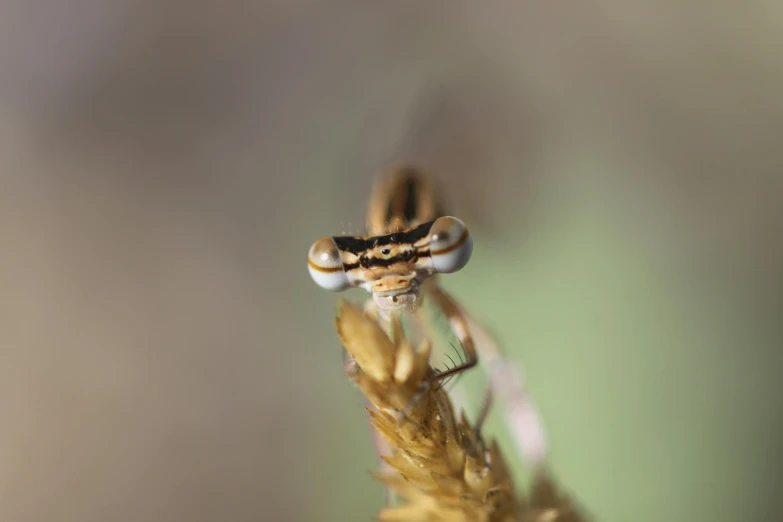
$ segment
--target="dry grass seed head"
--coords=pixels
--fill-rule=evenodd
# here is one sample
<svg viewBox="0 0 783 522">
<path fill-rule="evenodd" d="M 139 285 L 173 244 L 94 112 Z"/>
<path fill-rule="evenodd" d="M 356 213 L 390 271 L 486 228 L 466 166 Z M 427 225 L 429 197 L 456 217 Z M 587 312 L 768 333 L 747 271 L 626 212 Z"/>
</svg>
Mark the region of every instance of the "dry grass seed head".
<svg viewBox="0 0 783 522">
<path fill-rule="evenodd" d="M 512 492 L 511 482 L 497 447 L 485 448 L 484 442 L 464 419 L 458 422 L 445 391 L 436 385 L 420 393 L 424 380 L 434 372 L 429 363 L 429 343 L 423 343 L 419 350 L 415 350 L 403 333 L 399 321 L 393 319 L 391 337 L 369 316 L 348 301 L 341 301 L 337 321 L 337 329 L 345 348 L 356 361 L 360 371 L 353 379 L 376 409 L 370 412 L 372 424 L 391 445 L 393 452 L 384 458 L 392 470 L 375 473 L 375 477 L 406 499 L 408 503 L 402 506 L 386 508 L 377 517 L 383 521 L 506 521 L 519 520 L 519 505 Z"/>
<path fill-rule="evenodd" d="M 344 346 L 357 363 L 359 371 L 351 376 L 376 409 L 369 411 L 371 424 L 389 443 L 393 453 L 382 458 L 391 468 L 374 472 L 373 476 L 408 501 L 405 505 L 384 508 L 376 519 L 382 522 L 513 522 L 577 522 L 584 520 L 567 499 L 560 495 L 545 469 L 538 472 L 529 500 L 523 501 L 516 495 L 500 449 L 494 441 L 488 446 L 468 423 L 463 413 L 457 420 L 446 392 L 438 386 L 431 387 L 410 407 L 426 378 L 434 373 L 429 363 L 431 345 L 426 341 L 416 350 L 405 336 L 398 320 L 393 320 L 390 337 L 374 319 L 349 302 L 340 301 L 336 327 Z"/>
</svg>

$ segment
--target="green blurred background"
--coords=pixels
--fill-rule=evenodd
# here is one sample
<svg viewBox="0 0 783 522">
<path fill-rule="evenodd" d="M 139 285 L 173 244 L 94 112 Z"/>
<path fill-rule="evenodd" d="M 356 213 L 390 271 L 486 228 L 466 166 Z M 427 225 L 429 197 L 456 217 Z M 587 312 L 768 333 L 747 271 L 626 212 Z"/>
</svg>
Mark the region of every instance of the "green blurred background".
<svg viewBox="0 0 783 522">
<path fill-rule="evenodd" d="M 777 2 L 467 2 L 450 2 L 84 0 L 28 2 L 10 0 L 0 4 L 0 289 L 0 520 L 7 522 L 339 521 L 370 520 L 383 498 L 366 471 L 376 466 L 360 395 L 340 375 L 340 347 L 333 328 L 336 297 L 314 286 L 303 263 L 309 244 L 320 236 L 362 231 L 367 194 L 377 173 L 398 162 L 417 162 L 438 174 L 455 214 L 468 223 L 475 238 L 474 260 L 443 283 L 495 332 L 526 376 L 547 426 L 554 469 L 565 488 L 599 521 L 772 521 L 780 516 L 783 338 L 780 324 L 783 196 L 783 12 Z M 510 449 L 497 409 L 490 426 Z"/>
</svg>

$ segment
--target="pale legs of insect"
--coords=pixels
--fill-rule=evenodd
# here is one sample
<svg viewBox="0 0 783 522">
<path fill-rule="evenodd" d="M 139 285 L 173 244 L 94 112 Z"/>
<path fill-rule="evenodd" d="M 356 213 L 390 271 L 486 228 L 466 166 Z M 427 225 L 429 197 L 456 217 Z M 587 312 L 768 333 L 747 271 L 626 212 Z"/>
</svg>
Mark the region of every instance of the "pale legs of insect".
<svg viewBox="0 0 783 522">
<path fill-rule="evenodd" d="M 479 433 L 493 402 L 493 397 L 497 397 L 505 404 L 506 422 L 512 435 L 516 442 L 518 450 L 525 460 L 535 467 L 542 466 L 547 458 L 546 442 L 542 421 L 527 391 L 520 370 L 505 357 L 492 336 L 465 312 L 450 295 L 437 286 L 432 286 L 429 293 L 437 302 L 438 307 L 446 316 L 453 331 L 462 345 L 466 355 L 465 362 L 435 376 L 432 380 L 440 380 L 450 375 L 454 375 L 475 365 L 478 360 L 477 347 L 481 357 L 481 366 L 487 374 L 488 383 L 475 425 L 476 432 Z"/>
<path fill-rule="evenodd" d="M 518 451 L 532 467 L 542 467 L 547 459 L 547 447 L 543 423 L 526 387 L 522 373 L 517 366 L 504 357 L 499 347 L 488 332 L 469 316 L 465 315 L 468 325 L 476 341 L 481 347 L 481 353 L 490 386 L 494 393 L 505 405 L 505 421 L 517 445 Z"/>
</svg>

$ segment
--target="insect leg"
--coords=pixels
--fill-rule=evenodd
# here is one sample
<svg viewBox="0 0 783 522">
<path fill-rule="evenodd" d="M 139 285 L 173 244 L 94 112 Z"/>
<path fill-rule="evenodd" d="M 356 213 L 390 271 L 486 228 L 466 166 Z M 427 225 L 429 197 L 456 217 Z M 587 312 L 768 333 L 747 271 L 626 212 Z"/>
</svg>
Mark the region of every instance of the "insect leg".
<svg viewBox="0 0 783 522">
<path fill-rule="evenodd" d="M 451 296 L 437 286 L 432 286 L 430 294 L 447 317 L 454 332 L 465 350 L 466 360 L 448 371 L 435 375 L 430 379 L 434 382 L 476 366 L 480 355 L 489 382 L 482 402 L 482 406 L 475 425 L 478 433 L 488 415 L 494 397 L 500 398 L 505 405 L 506 421 L 523 457 L 534 465 L 543 463 L 547 454 L 543 425 L 536 408 L 527 391 L 521 374 L 515 365 L 509 362 L 491 335 L 463 310 Z"/>
<path fill-rule="evenodd" d="M 534 466 L 542 465 L 547 457 L 547 450 L 545 432 L 541 418 L 526 388 L 522 374 L 518 367 L 505 358 L 500 348 L 490 334 L 471 317 L 465 314 L 468 325 L 480 349 L 489 382 L 489 386 L 505 405 L 506 422 L 517 444 L 520 454 Z"/>
<path fill-rule="evenodd" d="M 407 418 L 408 414 L 417 402 L 430 387 L 445 381 L 444 380 L 459 374 L 477 365 L 478 357 L 473 340 L 469 330 L 467 318 L 452 298 L 434 284 L 430 289 L 428 296 L 434 299 L 437 305 L 446 316 L 452 329 L 462 345 L 465 355 L 465 360 L 458 364 L 446 370 L 432 375 L 423 381 L 418 391 L 413 397 L 409 406 L 400 414 L 402 418 Z M 480 433 L 480 428 L 483 424 L 489 411 L 492 398 L 492 388 L 488 386 L 480 415 L 475 424 L 476 433 Z"/>
<path fill-rule="evenodd" d="M 435 300 L 438 307 L 445 315 L 465 354 L 465 359 L 451 368 L 430 377 L 423 385 L 429 386 L 437 382 L 445 382 L 444 380 L 455 376 L 477 365 L 479 358 L 466 315 L 451 296 L 434 284 L 430 289 L 429 295 Z M 493 392 L 492 387 L 487 387 L 479 415 L 474 425 L 478 434 L 491 408 Z"/>
<path fill-rule="evenodd" d="M 458 374 L 477 365 L 478 361 L 478 354 L 476 350 L 473 338 L 469 330 L 467 318 L 452 297 L 436 286 L 432 286 L 430 291 L 429 296 L 435 299 L 438 306 L 446 316 L 452 329 L 462 346 L 465 353 L 465 360 L 459 364 L 445 371 L 431 377 L 429 381 L 436 382 Z"/>
</svg>

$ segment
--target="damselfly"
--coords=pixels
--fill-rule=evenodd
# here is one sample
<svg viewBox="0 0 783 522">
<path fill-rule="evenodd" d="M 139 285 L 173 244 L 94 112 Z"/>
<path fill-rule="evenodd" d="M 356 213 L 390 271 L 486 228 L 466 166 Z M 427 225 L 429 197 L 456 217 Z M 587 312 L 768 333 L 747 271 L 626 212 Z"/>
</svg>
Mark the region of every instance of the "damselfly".
<svg viewBox="0 0 783 522">
<path fill-rule="evenodd" d="M 486 417 L 494 393 L 503 399 L 507 409 L 507 420 L 524 454 L 538 465 L 544 457 L 545 451 L 541 426 L 535 410 L 527 397 L 520 377 L 513 366 L 508 364 L 491 338 L 437 282 L 437 275 L 456 272 L 467 264 L 473 251 L 473 241 L 465 224 L 457 218 L 445 214 L 432 176 L 416 168 L 397 168 L 380 177 L 371 193 L 367 222 L 367 236 L 330 236 L 319 239 L 309 248 L 308 263 L 310 275 L 319 286 L 332 291 L 341 291 L 351 288 L 363 288 L 372 295 L 364 308 L 387 328 L 393 314 L 409 313 L 417 323 L 429 320 L 422 314 L 422 303 L 430 301 L 445 315 L 465 354 L 465 359 L 433 375 L 423 386 L 435 385 L 477 365 L 480 354 L 487 364 L 490 382 L 481 411 L 475 424 L 477 431 Z"/>
</svg>

